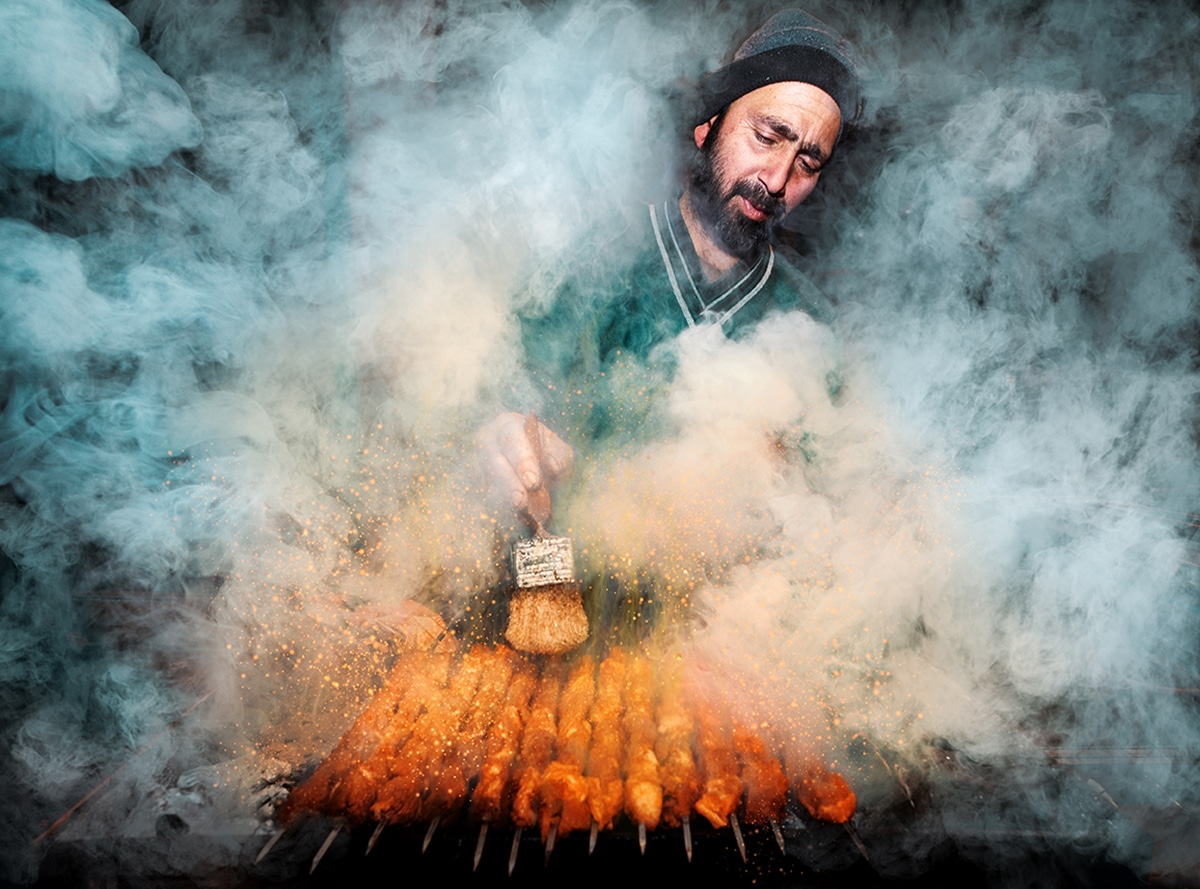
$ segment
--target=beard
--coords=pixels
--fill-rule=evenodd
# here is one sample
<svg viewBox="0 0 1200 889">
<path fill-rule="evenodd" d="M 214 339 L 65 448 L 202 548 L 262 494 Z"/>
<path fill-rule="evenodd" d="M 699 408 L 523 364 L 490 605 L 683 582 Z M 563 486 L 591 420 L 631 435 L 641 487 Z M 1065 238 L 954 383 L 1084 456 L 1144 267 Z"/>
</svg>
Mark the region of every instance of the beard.
<svg viewBox="0 0 1200 889">
<path fill-rule="evenodd" d="M 748 178 L 737 181 L 727 188 L 722 184 L 726 181 L 720 151 L 720 128 L 723 118 L 717 118 L 704 144 L 694 155 L 688 171 L 689 198 L 693 211 L 701 223 L 733 255 L 746 259 L 750 259 L 775 232 L 786 214 L 783 199 L 770 194 L 760 181 Z M 734 204 L 737 197 L 743 197 L 767 215 L 763 220 L 755 220 L 748 217 Z"/>
</svg>

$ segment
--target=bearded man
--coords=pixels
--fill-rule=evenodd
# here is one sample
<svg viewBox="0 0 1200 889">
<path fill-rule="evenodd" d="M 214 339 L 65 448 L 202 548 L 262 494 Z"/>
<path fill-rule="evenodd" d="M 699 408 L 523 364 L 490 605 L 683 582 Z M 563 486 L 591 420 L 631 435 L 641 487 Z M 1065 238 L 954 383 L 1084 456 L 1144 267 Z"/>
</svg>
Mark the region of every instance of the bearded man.
<svg viewBox="0 0 1200 889">
<path fill-rule="evenodd" d="M 644 411 L 595 395 L 591 383 L 602 375 L 609 384 L 615 377 L 613 363 L 648 361 L 655 346 L 699 325 L 719 325 L 727 336 L 737 337 L 771 311 L 798 309 L 820 319 L 827 313 L 817 289 L 781 256 L 772 242 L 783 219 L 810 195 L 847 130 L 861 114 L 861 82 L 850 44 L 826 25 L 802 10 L 778 12 L 741 44 L 729 63 L 708 77 L 700 90 L 700 108 L 692 135 L 696 149 L 680 195 L 647 207 L 641 249 L 631 266 L 603 282 L 574 282 L 543 317 L 523 320 L 523 340 L 542 393 L 588 393 L 581 402 L 541 405 L 540 442 L 529 442 L 523 413 L 504 413 L 482 431 L 480 441 L 494 489 L 520 512 L 528 506 L 530 493 L 553 484 L 571 471 L 574 452 L 550 427 L 569 428 L 583 441 L 630 433 L 644 423 Z"/>
</svg>

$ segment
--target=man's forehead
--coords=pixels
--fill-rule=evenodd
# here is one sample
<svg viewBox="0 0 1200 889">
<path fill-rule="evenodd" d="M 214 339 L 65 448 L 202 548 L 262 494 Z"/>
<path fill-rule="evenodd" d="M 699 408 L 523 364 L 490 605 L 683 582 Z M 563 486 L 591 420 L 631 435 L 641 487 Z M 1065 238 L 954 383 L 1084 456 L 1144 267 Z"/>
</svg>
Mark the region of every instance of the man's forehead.
<svg viewBox="0 0 1200 889">
<path fill-rule="evenodd" d="M 831 123 L 835 128 L 840 124 L 841 116 L 838 104 L 831 95 L 814 85 L 795 81 L 785 81 L 764 86 L 749 92 L 732 103 L 727 112 L 749 114 L 765 122 L 793 127 L 799 126 L 810 127 Z"/>
</svg>

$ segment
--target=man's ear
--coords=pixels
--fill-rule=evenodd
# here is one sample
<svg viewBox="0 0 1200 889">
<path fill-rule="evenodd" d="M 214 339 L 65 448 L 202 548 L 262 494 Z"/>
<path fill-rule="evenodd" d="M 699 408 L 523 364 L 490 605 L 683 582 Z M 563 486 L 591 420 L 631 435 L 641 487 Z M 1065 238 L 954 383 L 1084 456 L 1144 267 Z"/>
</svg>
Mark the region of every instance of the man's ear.
<svg viewBox="0 0 1200 889">
<path fill-rule="evenodd" d="M 716 119 L 716 115 L 713 118 L 695 127 L 694 132 L 694 140 L 697 148 L 703 148 L 708 135 Z"/>
</svg>

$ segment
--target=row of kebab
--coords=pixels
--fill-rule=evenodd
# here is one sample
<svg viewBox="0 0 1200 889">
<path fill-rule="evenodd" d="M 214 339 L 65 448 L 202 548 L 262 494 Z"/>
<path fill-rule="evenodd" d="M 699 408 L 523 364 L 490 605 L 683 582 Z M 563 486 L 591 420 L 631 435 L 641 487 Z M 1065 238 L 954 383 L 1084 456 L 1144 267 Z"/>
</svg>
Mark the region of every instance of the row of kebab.
<svg viewBox="0 0 1200 889">
<path fill-rule="evenodd" d="M 341 827 L 376 822 L 368 852 L 386 826 L 429 823 L 426 844 L 436 828 L 466 811 L 479 828 L 474 863 L 478 865 L 489 826 L 516 828 L 508 870 L 512 871 L 522 831 L 540 830 L 548 857 L 557 838 L 590 829 L 590 851 L 600 832 L 635 824 L 644 853 L 647 831 L 681 827 L 689 861 L 692 854 L 691 820 L 699 815 L 715 828 L 730 827 L 745 858 L 738 816 L 752 824 L 770 824 L 782 848 L 779 820 L 785 817 L 790 791 L 814 819 L 845 824 L 855 812 L 855 795 L 844 779 L 813 756 L 782 762 L 769 751 L 761 735 L 735 718 L 717 695 L 687 671 L 679 654 L 652 660 L 641 651 L 614 647 L 599 661 L 588 653 L 564 657 L 528 657 L 505 645 L 476 645 L 459 654 L 450 649 L 409 651 L 400 655 L 378 693 L 329 754 L 276 811 L 281 827 L 260 859 L 287 826 L 306 813 L 330 816 L 338 821 L 314 863 L 314 867 Z"/>
</svg>

